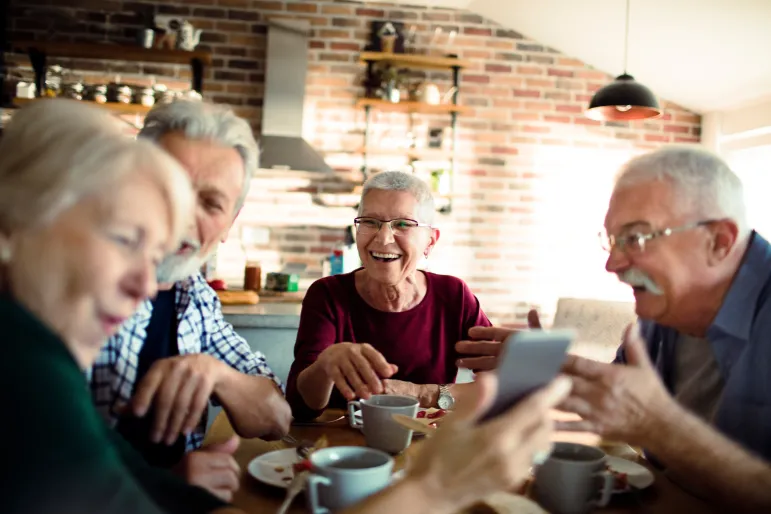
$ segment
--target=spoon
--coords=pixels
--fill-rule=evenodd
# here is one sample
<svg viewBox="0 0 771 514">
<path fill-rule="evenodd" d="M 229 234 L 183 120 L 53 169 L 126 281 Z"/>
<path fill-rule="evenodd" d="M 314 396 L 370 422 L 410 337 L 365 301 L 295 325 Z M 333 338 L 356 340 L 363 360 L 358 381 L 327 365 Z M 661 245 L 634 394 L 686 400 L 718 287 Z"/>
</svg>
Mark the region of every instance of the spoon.
<svg viewBox="0 0 771 514">
<path fill-rule="evenodd" d="M 424 424 L 412 418 L 402 414 L 393 414 L 392 419 L 404 427 L 414 431 L 429 435 L 434 433 L 436 429 L 431 428 Z"/>
</svg>

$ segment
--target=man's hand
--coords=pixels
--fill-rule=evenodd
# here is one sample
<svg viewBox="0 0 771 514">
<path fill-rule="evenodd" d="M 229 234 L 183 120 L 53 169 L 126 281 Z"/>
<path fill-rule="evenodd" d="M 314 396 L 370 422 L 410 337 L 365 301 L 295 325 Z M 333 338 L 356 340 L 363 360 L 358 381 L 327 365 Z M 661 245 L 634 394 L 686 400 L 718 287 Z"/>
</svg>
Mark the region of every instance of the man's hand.
<svg viewBox="0 0 771 514">
<path fill-rule="evenodd" d="M 464 357 L 457 360 L 456 366 L 469 369 L 475 372 L 492 370 L 497 368 L 499 358 L 502 347 L 501 343 L 517 330 L 493 327 L 474 327 L 469 330 L 470 340 L 456 342 L 455 350 L 461 354 L 470 355 L 470 357 Z M 537 311 L 533 309 L 528 312 L 528 327 L 533 330 L 542 329 Z"/>
<path fill-rule="evenodd" d="M 200 421 L 208 401 L 219 381 L 224 364 L 213 357 L 205 354 L 192 354 L 163 359 L 155 362 L 137 386 L 131 402 L 131 409 L 137 417 L 144 417 L 153 405 L 154 419 L 151 440 L 157 443 L 163 441 L 167 444 L 173 444 L 180 434 L 186 435 L 192 432 Z"/>
<path fill-rule="evenodd" d="M 562 371 L 573 378 L 573 387 L 570 395 L 559 408 L 580 415 L 582 420 L 559 423 L 560 429 L 566 430 L 594 432 L 606 438 L 623 441 L 633 445 L 647 446 L 647 439 L 654 435 L 652 428 L 660 417 L 666 417 L 676 404 L 663 385 L 650 360 L 636 324 L 632 324 L 627 327 L 624 338 L 624 346 L 627 365 L 603 363 L 572 355 L 568 356 Z"/>
<path fill-rule="evenodd" d="M 317 362 L 329 380 L 333 382 L 342 395 L 349 401 L 358 397 L 368 399 L 371 394 L 381 394 L 384 390 L 381 378 L 389 378 L 398 371 L 397 366 L 388 363 L 383 355 L 368 344 L 346 343 L 336 343 L 324 350 L 319 356 Z"/>
<path fill-rule="evenodd" d="M 204 488 L 214 495 L 227 502 L 231 501 L 234 492 L 238 490 L 240 482 L 240 469 L 232 455 L 238 447 L 240 439 L 236 436 L 232 436 L 228 441 L 218 444 L 213 444 L 203 449 L 186 454 L 182 461 L 172 470 L 184 478 L 187 483 Z"/>
<path fill-rule="evenodd" d="M 436 407 L 440 392 L 439 385 L 429 384 L 416 384 L 404 381 L 391 379 L 385 379 L 382 381 L 384 388 L 384 394 L 405 395 L 417 398 L 420 402 L 420 407 L 427 408 Z"/>
</svg>

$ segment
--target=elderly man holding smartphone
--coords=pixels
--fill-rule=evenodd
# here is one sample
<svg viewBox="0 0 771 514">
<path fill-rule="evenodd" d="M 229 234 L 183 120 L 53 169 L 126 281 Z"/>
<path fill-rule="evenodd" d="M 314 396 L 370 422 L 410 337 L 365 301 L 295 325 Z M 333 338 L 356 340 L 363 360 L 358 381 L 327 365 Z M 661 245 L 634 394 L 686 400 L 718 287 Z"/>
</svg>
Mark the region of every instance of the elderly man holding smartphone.
<svg viewBox="0 0 771 514">
<path fill-rule="evenodd" d="M 580 415 L 582 420 L 562 427 L 571 430 L 592 431 L 609 438 L 644 447 L 652 461 L 667 469 L 667 474 L 688 490 L 741 511 L 771 509 L 771 404 L 768 393 L 771 388 L 771 244 L 747 225 L 741 181 L 720 158 L 694 147 L 668 147 L 632 159 L 618 174 L 605 220 L 604 247 L 609 253 L 606 269 L 633 288 L 640 327 L 629 331 L 614 363 L 601 363 L 574 356 L 569 358 L 563 370 L 574 378 L 574 389 L 562 408 Z M 470 336 L 488 341 L 458 343 L 458 351 L 484 356 L 480 363 L 492 368 L 505 330 L 478 328 Z"/>
</svg>

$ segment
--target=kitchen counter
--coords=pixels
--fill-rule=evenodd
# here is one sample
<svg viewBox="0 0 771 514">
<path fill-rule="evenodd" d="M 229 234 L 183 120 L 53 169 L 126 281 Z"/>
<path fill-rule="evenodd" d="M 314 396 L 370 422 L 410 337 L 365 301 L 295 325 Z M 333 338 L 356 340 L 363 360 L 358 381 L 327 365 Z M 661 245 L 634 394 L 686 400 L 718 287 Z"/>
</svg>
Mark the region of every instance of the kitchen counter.
<svg viewBox="0 0 771 514">
<path fill-rule="evenodd" d="M 299 325 L 301 303 L 260 303 L 255 305 L 222 305 L 222 311 L 227 321 L 231 323 L 236 329 L 243 328 L 274 328 L 297 329 Z"/>
</svg>

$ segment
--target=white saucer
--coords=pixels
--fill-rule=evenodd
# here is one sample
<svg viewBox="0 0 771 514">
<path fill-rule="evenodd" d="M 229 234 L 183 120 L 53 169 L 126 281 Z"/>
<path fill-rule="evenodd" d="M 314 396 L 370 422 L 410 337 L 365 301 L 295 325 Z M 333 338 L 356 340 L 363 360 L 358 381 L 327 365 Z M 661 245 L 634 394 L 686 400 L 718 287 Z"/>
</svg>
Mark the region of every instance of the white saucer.
<svg viewBox="0 0 771 514">
<path fill-rule="evenodd" d="M 257 457 L 250 461 L 247 468 L 250 475 L 259 481 L 278 488 L 286 489 L 294 476 L 292 465 L 301 461 L 294 448 L 287 448 L 266 453 Z M 391 483 L 395 482 L 404 477 L 404 471 L 400 470 L 392 474 Z"/>
<path fill-rule="evenodd" d="M 633 461 L 618 457 L 607 455 L 606 462 L 613 472 L 626 474 L 628 483 L 638 489 L 644 489 L 650 486 L 654 483 L 654 477 L 651 471 L 644 466 Z M 614 490 L 614 493 L 622 493 L 630 491 L 632 489 L 625 489 L 621 490 Z"/>
<path fill-rule="evenodd" d="M 287 448 L 266 453 L 257 457 L 248 463 L 248 468 L 249 475 L 262 482 L 277 487 L 286 489 L 294 476 L 292 465 L 301 461 L 294 448 Z"/>
</svg>

